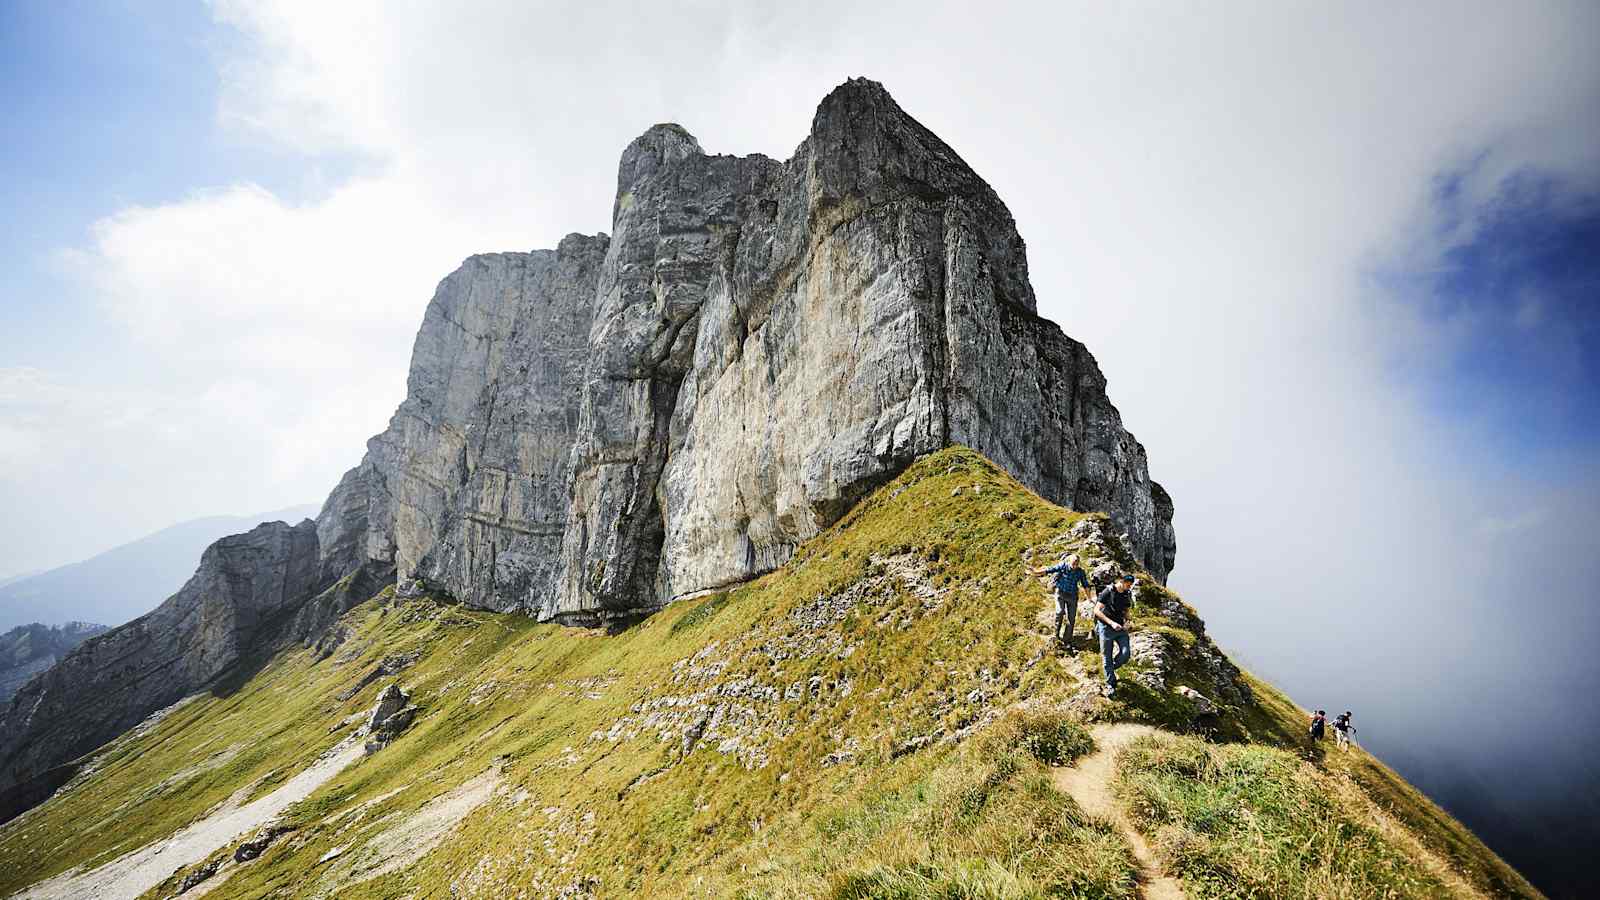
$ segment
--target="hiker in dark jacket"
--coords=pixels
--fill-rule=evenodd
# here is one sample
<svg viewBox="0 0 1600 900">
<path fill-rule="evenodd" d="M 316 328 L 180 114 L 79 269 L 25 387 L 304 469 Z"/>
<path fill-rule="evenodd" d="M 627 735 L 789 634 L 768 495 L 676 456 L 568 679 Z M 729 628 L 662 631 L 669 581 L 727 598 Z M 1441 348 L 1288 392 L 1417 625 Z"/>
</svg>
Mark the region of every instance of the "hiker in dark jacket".
<svg viewBox="0 0 1600 900">
<path fill-rule="evenodd" d="M 1348 749 L 1355 729 L 1351 723 L 1352 714 L 1349 710 L 1336 717 L 1333 724 L 1336 734 L 1336 743 L 1339 748 Z"/>
<path fill-rule="evenodd" d="M 1127 626 L 1128 615 L 1132 605 L 1132 577 L 1125 573 L 1119 573 L 1111 586 L 1103 590 L 1096 599 L 1095 613 L 1107 686 L 1105 692 L 1107 696 L 1114 694 L 1117 686 L 1116 669 L 1127 663 L 1131 654 L 1131 649 Z"/>
<path fill-rule="evenodd" d="M 1310 739 L 1315 743 L 1323 739 L 1325 734 L 1326 722 L 1326 717 L 1325 710 L 1318 709 L 1312 717 L 1308 731 Z"/>
<path fill-rule="evenodd" d="M 1054 632 L 1056 642 L 1065 647 L 1070 647 L 1074 636 L 1078 602 L 1080 590 L 1091 590 L 1088 576 L 1080 566 L 1077 555 L 1070 555 L 1063 558 L 1057 566 L 1029 570 L 1030 575 L 1054 574 L 1053 588 L 1057 605 Z M 1064 619 L 1066 624 L 1065 633 L 1062 628 Z"/>
</svg>

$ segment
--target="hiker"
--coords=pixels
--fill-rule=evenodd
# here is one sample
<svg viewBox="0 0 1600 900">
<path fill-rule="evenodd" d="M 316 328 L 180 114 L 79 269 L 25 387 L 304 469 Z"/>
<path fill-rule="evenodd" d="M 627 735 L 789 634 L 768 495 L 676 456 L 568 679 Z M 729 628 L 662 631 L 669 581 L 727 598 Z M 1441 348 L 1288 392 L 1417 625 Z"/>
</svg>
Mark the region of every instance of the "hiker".
<svg viewBox="0 0 1600 900">
<path fill-rule="evenodd" d="M 1054 632 L 1054 638 L 1061 647 L 1071 647 L 1074 636 L 1078 602 L 1080 591 L 1090 589 L 1088 576 L 1080 566 L 1078 556 L 1074 554 L 1063 557 L 1056 566 L 1029 570 L 1029 574 L 1036 576 L 1047 574 L 1054 574 L 1053 588 L 1057 605 Z M 1063 618 L 1067 624 L 1064 634 L 1062 628 Z"/>
<path fill-rule="evenodd" d="M 1346 711 L 1335 718 L 1334 724 L 1337 746 L 1341 749 L 1348 749 L 1355 729 L 1351 723 L 1352 712 Z"/>
<path fill-rule="evenodd" d="M 1127 663 L 1131 654 L 1130 640 L 1127 631 L 1127 619 L 1132 603 L 1131 589 L 1134 579 L 1126 573 L 1118 573 L 1111 586 L 1104 589 L 1096 599 L 1095 612 L 1106 681 L 1105 696 L 1113 696 L 1117 686 L 1116 669 Z"/>
<path fill-rule="evenodd" d="M 1325 710 L 1317 709 L 1311 720 L 1308 732 L 1313 745 L 1322 740 L 1325 734 L 1326 720 Z"/>
</svg>

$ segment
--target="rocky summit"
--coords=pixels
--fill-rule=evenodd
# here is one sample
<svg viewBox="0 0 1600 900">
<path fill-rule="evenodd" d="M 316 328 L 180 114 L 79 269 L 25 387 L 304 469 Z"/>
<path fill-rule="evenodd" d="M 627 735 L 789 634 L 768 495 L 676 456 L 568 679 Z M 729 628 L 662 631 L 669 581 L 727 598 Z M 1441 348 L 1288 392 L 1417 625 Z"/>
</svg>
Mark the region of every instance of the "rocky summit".
<svg viewBox="0 0 1600 900">
<path fill-rule="evenodd" d="M 362 547 L 370 560 L 393 562 L 406 589 L 444 591 L 475 608 L 526 611 L 542 620 L 590 623 L 649 613 L 676 597 L 734 583 L 770 569 L 918 456 L 957 442 L 985 453 L 1047 499 L 1075 509 L 1105 511 L 1128 533 L 1145 568 L 1163 581 L 1176 555 L 1171 500 L 1149 476 L 1144 448 L 1124 429 L 1093 356 L 1037 312 L 1023 242 L 1002 200 L 949 147 L 909 116 L 874 82 L 853 79 L 822 101 L 809 134 L 790 160 L 710 155 L 679 125 L 656 125 L 627 147 L 620 162 L 611 236 L 568 236 L 554 251 L 476 256 L 440 283 L 416 340 L 407 398 L 318 521 L 324 539 Z"/>
</svg>

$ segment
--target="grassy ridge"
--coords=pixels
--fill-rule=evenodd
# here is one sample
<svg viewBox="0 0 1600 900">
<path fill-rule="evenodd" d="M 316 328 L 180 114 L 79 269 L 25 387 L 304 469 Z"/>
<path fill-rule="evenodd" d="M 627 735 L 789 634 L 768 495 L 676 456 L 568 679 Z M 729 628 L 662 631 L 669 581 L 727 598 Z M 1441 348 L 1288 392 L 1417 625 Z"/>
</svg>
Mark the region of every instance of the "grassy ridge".
<svg viewBox="0 0 1600 900">
<path fill-rule="evenodd" d="M 1172 661 L 1167 690 L 1136 688 L 1113 704 L 1093 698 L 1097 660 L 1053 655 L 1037 617 L 1045 596 L 1022 569 L 1030 553 L 1093 549 L 1067 535 L 1082 517 L 1044 502 L 976 453 L 956 447 L 922 460 L 804 547 L 779 571 L 725 592 L 674 606 L 617 635 L 581 631 L 434 602 L 399 603 L 383 595 L 347 614 L 351 639 L 329 659 L 287 653 L 231 696 L 198 698 L 108 751 L 100 768 L 33 813 L 0 830 L 0 893 L 146 845 L 226 801 L 263 794 L 345 736 L 385 684 L 398 680 L 421 708 L 417 721 L 389 747 L 351 766 L 288 813 L 295 828 L 252 863 L 223 867 L 211 897 L 305 896 L 382 897 L 587 895 L 787 897 L 1131 897 L 1134 865 L 1123 838 L 1050 788 L 1043 766 L 1066 762 L 1089 748 L 1081 728 L 1055 711 L 1070 705 L 1073 718 L 1129 718 L 1187 731 L 1198 726 L 1180 686 L 1214 694 L 1180 602 L 1143 578 L 1135 627 L 1162 631 Z M 1207 730 L 1218 738 L 1288 746 L 1299 733 L 1298 710 L 1259 684 L 1250 703 L 1228 706 Z M 1505 867 L 1449 818 L 1430 824 L 1488 873 Z M 339 697 L 386 657 L 414 654 L 416 663 L 342 701 Z M 171 895 L 182 872 L 149 895 Z"/>
</svg>

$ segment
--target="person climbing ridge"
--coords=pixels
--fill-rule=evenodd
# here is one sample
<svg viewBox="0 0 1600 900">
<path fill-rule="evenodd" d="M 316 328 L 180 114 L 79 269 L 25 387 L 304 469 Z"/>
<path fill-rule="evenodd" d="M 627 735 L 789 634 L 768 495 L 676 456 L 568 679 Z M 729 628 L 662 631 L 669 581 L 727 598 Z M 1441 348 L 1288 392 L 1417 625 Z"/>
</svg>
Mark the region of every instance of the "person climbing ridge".
<svg viewBox="0 0 1600 900">
<path fill-rule="evenodd" d="M 1052 584 L 1057 606 L 1053 639 L 1063 648 L 1070 648 L 1074 638 L 1078 599 L 1081 591 L 1090 589 L 1088 576 L 1080 566 L 1077 554 L 1065 556 L 1056 566 L 1028 570 L 1029 574 L 1037 576 L 1051 573 L 1055 576 Z M 1067 623 L 1064 634 L 1062 629 L 1063 619 Z"/>
<path fill-rule="evenodd" d="M 1326 722 L 1326 715 L 1325 710 L 1318 709 L 1312 717 L 1308 731 L 1314 749 L 1316 743 L 1322 740 L 1325 734 Z"/>
<path fill-rule="evenodd" d="M 1340 749 L 1346 749 L 1350 746 L 1352 737 L 1356 730 L 1351 723 L 1352 713 L 1348 710 L 1336 717 L 1334 723 L 1337 745 Z"/>
<path fill-rule="evenodd" d="M 1129 661 L 1131 648 L 1127 627 L 1127 617 L 1132 605 L 1132 577 L 1126 573 L 1118 573 L 1112 584 L 1101 592 L 1096 599 L 1095 612 L 1106 681 L 1105 696 L 1113 696 L 1117 686 L 1116 670 Z"/>
</svg>

